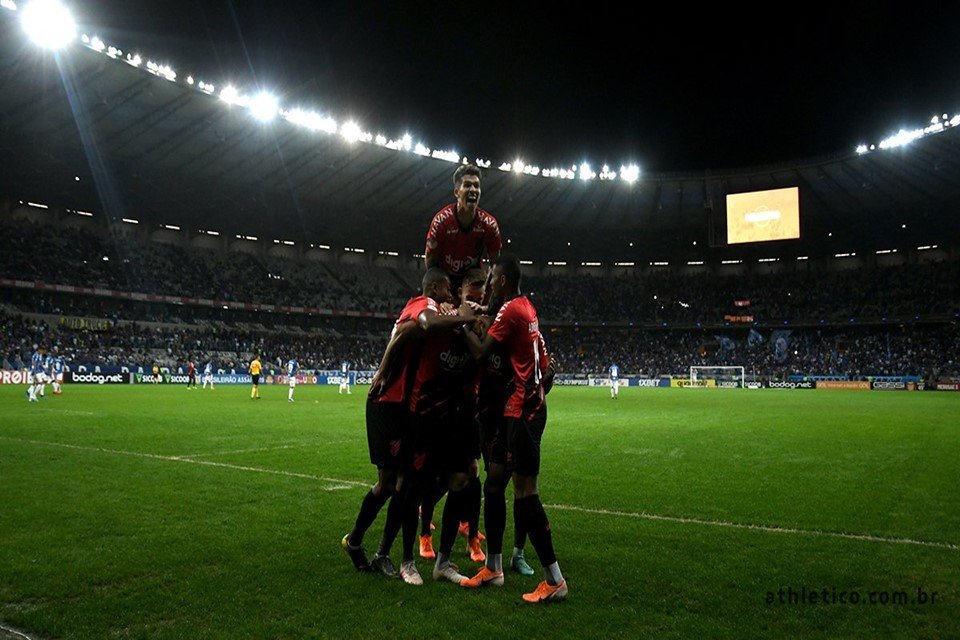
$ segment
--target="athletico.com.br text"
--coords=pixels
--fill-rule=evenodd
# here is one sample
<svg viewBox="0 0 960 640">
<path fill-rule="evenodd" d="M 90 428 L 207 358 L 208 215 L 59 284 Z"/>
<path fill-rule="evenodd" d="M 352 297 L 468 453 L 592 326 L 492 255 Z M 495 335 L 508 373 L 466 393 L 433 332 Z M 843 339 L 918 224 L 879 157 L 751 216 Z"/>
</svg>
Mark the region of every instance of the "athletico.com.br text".
<svg viewBox="0 0 960 640">
<path fill-rule="evenodd" d="M 764 602 L 768 605 L 859 605 L 863 604 L 874 605 L 920 605 L 937 604 L 939 592 L 935 591 L 928 592 L 922 586 L 910 591 L 900 590 L 884 591 L 839 590 L 835 587 L 816 589 L 804 587 L 797 589 L 790 587 L 782 587 L 775 591 L 767 591 Z"/>
</svg>

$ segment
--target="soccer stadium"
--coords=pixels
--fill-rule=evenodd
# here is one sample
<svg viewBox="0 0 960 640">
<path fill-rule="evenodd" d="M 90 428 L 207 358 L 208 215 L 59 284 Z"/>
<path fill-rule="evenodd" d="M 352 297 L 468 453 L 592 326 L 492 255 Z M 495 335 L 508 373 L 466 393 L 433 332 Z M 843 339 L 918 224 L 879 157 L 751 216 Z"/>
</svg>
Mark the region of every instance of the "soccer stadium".
<svg viewBox="0 0 960 640">
<path fill-rule="evenodd" d="M 0 1 L 0 639 L 107 638 L 960 638 L 960 125 L 957 88 L 931 71 L 886 102 L 861 92 L 864 128 L 823 142 L 814 132 L 838 107 L 797 93 L 811 129 L 788 135 L 789 124 L 727 121 L 748 99 L 715 117 L 682 107 L 690 132 L 642 136 L 593 112 L 594 127 L 563 146 L 557 131 L 523 116 L 537 92 L 559 106 L 543 122 L 561 122 L 609 84 L 659 82 L 658 91 L 688 92 L 680 77 L 702 51 L 660 70 L 598 54 L 592 89 L 582 60 L 558 71 L 534 45 L 577 30 L 575 14 L 540 15 L 544 8 L 462 8 L 364 3 L 291 3 L 291 10 L 259 4 Z M 914 9 L 886 6 L 837 18 L 892 32 L 950 34 L 950 20 L 913 20 Z M 817 46 L 798 54 L 824 84 L 852 82 L 853 50 Z M 609 14 L 578 27 L 601 42 L 627 33 L 633 20 Z M 587 149 L 590 141 L 675 150 L 676 156 Z M 713 30 L 709 19 L 676 15 L 694 39 Z M 808 18 L 795 27 L 837 39 L 847 32 Z M 728 127 L 746 146 L 735 154 L 710 138 Z M 451 41 L 469 33 L 495 48 L 513 38 L 509 54 Z M 378 91 L 393 112 L 350 104 Z M 879 58 L 883 44 L 862 31 L 854 43 Z M 422 57 L 452 58 L 445 82 Z M 896 76 L 893 54 L 865 77 Z M 928 51 L 955 69 L 957 46 Z M 411 57 L 378 71 L 390 47 Z M 391 95 L 394 74 L 421 84 Z M 564 91 L 546 93 L 544 75 L 564 79 Z M 311 80 L 298 60 L 326 60 Z M 416 93 L 445 108 L 420 113 Z M 451 94 L 456 89 L 497 95 L 489 101 Z M 305 36 L 326 20 L 326 38 Z M 330 70 L 349 54 L 358 66 Z"/>
</svg>

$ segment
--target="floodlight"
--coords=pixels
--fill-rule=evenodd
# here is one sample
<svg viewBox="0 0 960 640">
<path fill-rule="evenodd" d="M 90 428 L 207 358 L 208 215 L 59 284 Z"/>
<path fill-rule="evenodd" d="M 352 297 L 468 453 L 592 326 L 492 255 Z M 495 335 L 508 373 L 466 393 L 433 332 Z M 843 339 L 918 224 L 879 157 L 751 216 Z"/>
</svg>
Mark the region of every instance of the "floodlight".
<svg viewBox="0 0 960 640">
<path fill-rule="evenodd" d="M 54 50 L 60 49 L 71 43 L 77 36 L 76 24 L 70 12 L 63 4 L 56 0 L 34 0 L 23 9 L 22 16 L 22 25 L 30 39 L 43 48 Z"/>
<path fill-rule="evenodd" d="M 278 101 L 276 97 L 266 92 L 260 92 L 254 96 L 250 101 L 249 108 L 252 115 L 258 120 L 262 122 L 270 122 L 276 117 L 279 109 Z"/>
</svg>

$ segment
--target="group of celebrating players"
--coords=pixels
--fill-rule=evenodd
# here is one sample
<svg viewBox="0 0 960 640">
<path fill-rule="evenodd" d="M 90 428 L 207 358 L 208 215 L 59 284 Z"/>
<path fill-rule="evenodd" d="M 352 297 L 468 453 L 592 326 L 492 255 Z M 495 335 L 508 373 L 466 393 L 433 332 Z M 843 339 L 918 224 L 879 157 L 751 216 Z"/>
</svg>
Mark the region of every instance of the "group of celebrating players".
<svg viewBox="0 0 960 640">
<path fill-rule="evenodd" d="M 537 489 L 542 439 L 547 417 L 546 399 L 555 373 L 540 332 L 536 309 L 520 291 L 521 271 L 517 257 L 501 254 L 502 238 L 495 216 L 479 208 L 481 171 L 473 165 L 461 165 L 454 174 L 455 202 L 436 213 L 428 229 L 421 295 L 409 300 L 396 321 L 367 398 L 366 423 L 370 460 L 377 468 L 377 481 L 362 500 L 354 527 L 341 543 L 357 570 L 396 576 L 389 552 L 398 534 L 402 537 L 402 560 L 398 575 L 409 585 L 423 584 L 413 552 L 419 537 L 421 557 L 435 559 L 432 578 L 468 588 L 504 585 L 503 542 L 507 517 L 505 488 L 513 480 L 514 548 L 510 566 L 519 573 L 532 574 L 522 552 L 528 538 L 544 569 L 544 579 L 533 592 L 522 594 L 525 602 L 538 603 L 565 599 L 568 589 L 554 552 L 551 529 Z M 470 558 L 485 563 L 472 578 L 462 574 L 450 557 L 459 530 L 467 535 Z M 372 561 L 362 546 L 365 534 L 388 503 L 380 546 Z M 439 547 L 433 552 L 430 530 L 433 505 L 445 492 L 447 496 L 441 518 Z M 478 526 L 482 503 L 487 549 L 483 554 Z M 481 489 L 478 460 L 482 457 L 487 473 Z M 484 249 L 492 264 L 486 274 L 482 268 Z M 424 528 L 418 537 L 419 513 Z"/>
</svg>

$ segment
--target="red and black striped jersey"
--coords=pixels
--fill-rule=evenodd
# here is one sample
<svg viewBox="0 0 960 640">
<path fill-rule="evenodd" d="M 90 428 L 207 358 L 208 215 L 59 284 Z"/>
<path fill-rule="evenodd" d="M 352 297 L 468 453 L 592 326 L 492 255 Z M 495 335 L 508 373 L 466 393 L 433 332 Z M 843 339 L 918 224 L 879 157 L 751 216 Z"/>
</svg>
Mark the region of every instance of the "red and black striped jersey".
<svg viewBox="0 0 960 640">
<path fill-rule="evenodd" d="M 404 402 L 407 398 L 408 381 L 412 371 L 416 366 L 416 358 L 419 346 L 409 342 L 403 347 L 399 356 L 393 359 L 393 365 L 386 371 L 382 372 L 383 384 L 380 394 L 372 399 L 376 402 Z M 412 321 L 417 322 L 420 314 L 427 309 L 438 311 L 438 304 L 431 298 L 422 295 L 409 299 L 395 323 L 391 335 L 391 340 L 400 326 L 406 322 Z"/>
<path fill-rule="evenodd" d="M 499 254 L 502 248 L 502 239 L 499 226 L 495 217 L 485 210 L 477 208 L 475 217 L 469 228 L 463 228 L 457 218 L 457 204 L 453 203 L 445 207 L 435 214 L 428 228 L 425 252 L 427 256 L 439 254 L 438 266 L 453 277 L 462 277 L 470 268 L 482 266 L 484 249 L 490 255 Z"/>
<path fill-rule="evenodd" d="M 413 413 L 420 415 L 444 415 L 450 411 L 455 403 L 468 400 L 475 386 L 476 365 L 459 330 L 438 332 L 425 338 L 419 353 L 419 360 L 410 395 L 408 408 Z"/>
<path fill-rule="evenodd" d="M 503 416 L 517 418 L 522 417 L 527 418 L 535 414 L 544 405 L 544 393 L 541 380 L 549 364 L 549 359 L 539 327 L 536 309 L 526 296 L 519 296 L 506 302 L 500 309 L 488 333 L 501 345 L 509 359 L 513 374 L 512 392 L 505 404 Z"/>
</svg>

